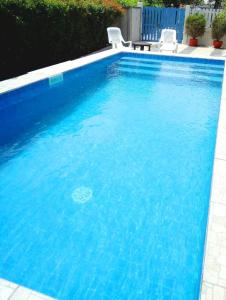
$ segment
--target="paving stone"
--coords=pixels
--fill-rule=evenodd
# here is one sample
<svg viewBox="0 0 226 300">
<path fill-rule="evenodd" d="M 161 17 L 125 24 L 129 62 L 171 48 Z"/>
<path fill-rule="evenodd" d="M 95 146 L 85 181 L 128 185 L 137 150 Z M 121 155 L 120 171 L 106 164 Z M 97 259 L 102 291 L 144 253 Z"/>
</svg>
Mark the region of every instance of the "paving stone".
<svg viewBox="0 0 226 300">
<path fill-rule="evenodd" d="M 0 279 L 0 286 L 4 286 L 9 287 L 13 289 L 17 288 L 18 286 L 18 285 L 14 283 L 1 278 Z"/>
<path fill-rule="evenodd" d="M 214 168 L 214 173 L 212 185 L 212 190 L 211 201 L 214 202 L 226 204 L 226 183 L 225 185 L 226 179 L 226 161 L 218 159 L 215 159 Z M 217 151 L 216 153 L 216 157 L 218 155 Z M 217 147 L 219 148 L 218 144 L 217 142 Z M 222 138 L 224 139 L 223 135 Z"/>
<path fill-rule="evenodd" d="M 5 286 L 0 285 L 0 300 L 8 300 L 11 295 L 13 294 L 14 290 L 13 288 Z"/>
<path fill-rule="evenodd" d="M 219 286 L 214 286 L 213 289 L 213 300 L 225 300 L 226 295 L 225 291 L 226 291 L 225 289 Z"/>
<path fill-rule="evenodd" d="M 28 300 L 30 295 L 31 295 L 31 290 L 28 289 L 21 286 L 19 286 L 16 290 L 15 292 L 10 299 L 11 300 Z"/>
</svg>

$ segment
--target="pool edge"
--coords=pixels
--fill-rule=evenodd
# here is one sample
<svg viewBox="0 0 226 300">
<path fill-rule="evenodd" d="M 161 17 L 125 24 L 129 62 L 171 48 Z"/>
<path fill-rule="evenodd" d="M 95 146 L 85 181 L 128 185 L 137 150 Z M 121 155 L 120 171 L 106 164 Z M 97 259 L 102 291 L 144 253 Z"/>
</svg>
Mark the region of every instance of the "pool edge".
<svg viewBox="0 0 226 300">
<path fill-rule="evenodd" d="M 224 76 L 222 86 L 222 91 L 218 123 L 217 134 L 214 158 L 213 172 L 211 186 L 211 191 L 207 226 L 205 247 L 203 261 L 200 298 L 202 300 L 212 299 L 213 300 L 222 300 L 226 299 L 226 188 L 225 184 L 226 180 L 226 65 L 224 68 Z"/>
<path fill-rule="evenodd" d="M 67 61 L 54 65 L 32 71 L 14 78 L 4 80 L 0 82 L 0 95 L 31 84 L 35 83 L 39 81 L 47 79 L 71 70 L 79 68 L 109 57 L 117 54 L 121 52 L 121 51 L 113 49 L 109 49 L 111 50 L 106 50 L 101 52 L 95 53 L 73 60 Z"/>
</svg>

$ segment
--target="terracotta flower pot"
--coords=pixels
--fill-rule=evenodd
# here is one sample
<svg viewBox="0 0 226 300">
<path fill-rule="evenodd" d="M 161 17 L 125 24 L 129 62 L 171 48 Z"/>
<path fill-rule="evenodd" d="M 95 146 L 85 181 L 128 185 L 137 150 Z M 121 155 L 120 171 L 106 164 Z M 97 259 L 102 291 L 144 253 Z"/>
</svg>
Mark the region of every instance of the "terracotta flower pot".
<svg viewBox="0 0 226 300">
<path fill-rule="evenodd" d="M 221 48 L 222 44 L 223 46 L 223 41 L 215 40 L 213 40 L 213 47 L 216 48 Z"/>
<path fill-rule="evenodd" d="M 189 42 L 189 46 L 195 47 L 198 46 L 198 39 L 194 38 L 190 38 Z"/>
</svg>

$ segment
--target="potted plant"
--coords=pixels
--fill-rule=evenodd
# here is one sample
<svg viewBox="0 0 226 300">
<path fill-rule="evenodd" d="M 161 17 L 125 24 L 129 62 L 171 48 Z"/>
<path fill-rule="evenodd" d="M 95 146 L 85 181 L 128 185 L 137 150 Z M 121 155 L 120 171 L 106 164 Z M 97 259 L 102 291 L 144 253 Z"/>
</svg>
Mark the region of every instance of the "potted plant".
<svg viewBox="0 0 226 300">
<path fill-rule="evenodd" d="M 223 41 L 221 40 L 226 33 L 226 12 L 222 12 L 218 14 L 217 14 L 213 21 L 212 26 L 212 32 L 213 44 L 214 48 L 219 48 L 223 45 Z"/>
<path fill-rule="evenodd" d="M 196 13 L 192 15 L 187 16 L 186 23 L 185 29 L 186 27 L 186 33 L 191 37 L 189 41 L 189 46 L 197 46 L 198 44 L 197 36 L 198 37 L 203 35 L 205 31 L 206 21 L 204 15 L 203 15 L 199 13 Z"/>
</svg>

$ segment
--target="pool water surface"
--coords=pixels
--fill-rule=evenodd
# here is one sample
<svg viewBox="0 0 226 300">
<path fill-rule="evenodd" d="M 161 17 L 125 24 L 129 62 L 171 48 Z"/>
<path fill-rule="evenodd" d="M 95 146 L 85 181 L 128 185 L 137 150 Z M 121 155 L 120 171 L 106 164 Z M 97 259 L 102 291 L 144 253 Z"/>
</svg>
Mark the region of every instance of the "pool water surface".
<svg viewBox="0 0 226 300">
<path fill-rule="evenodd" d="M 137 300 L 174 299 L 193 300 L 199 298 L 200 285 L 212 171 L 224 65 L 221 61 L 214 61 L 122 53 L 79 69 L 64 73 L 61 81 L 51 85 L 47 79 L 17 90 L 0 95 L 0 276 L 4 278 L 59 299 L 66 300 L 76 299 L 83 300 Z"/>
</svg>

